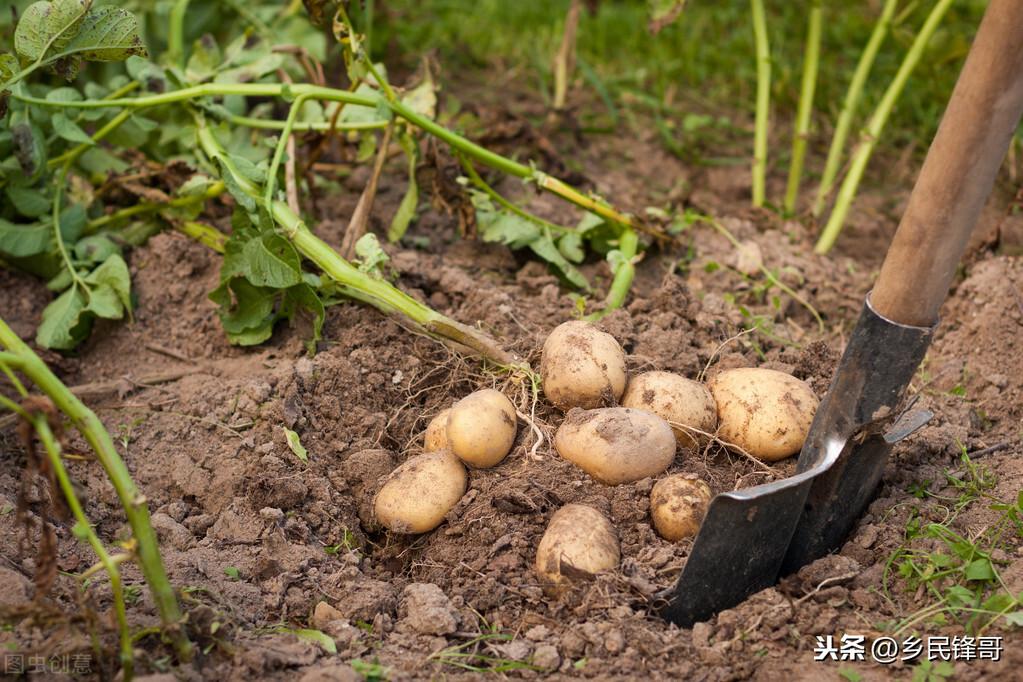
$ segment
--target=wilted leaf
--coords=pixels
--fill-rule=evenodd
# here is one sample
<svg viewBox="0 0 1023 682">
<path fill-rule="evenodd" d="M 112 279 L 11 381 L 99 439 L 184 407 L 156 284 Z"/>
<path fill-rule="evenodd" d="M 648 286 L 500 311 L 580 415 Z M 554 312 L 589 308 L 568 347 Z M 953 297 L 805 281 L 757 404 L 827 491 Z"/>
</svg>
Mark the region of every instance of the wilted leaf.
<svg viewBox="0 0 1023 682">
<path fill-rule="evenodd" d="M 22 59 L 32 62 L 39 60 L 48 54 L 61 51 L 77 35 L 90 3 L 83 0 L 53 0 L 36 2 L 25 9 L 18 24 L 14 38 L 15 49 Z"/>
<path fill-rule="evenodd" d="M 302 283 L 299 257 L 292 244 L 282 237 L 274 234 L 267 234 L 260 238 L 249 240 L 243 248 L 241 255 L 243 264 L 242 273 L 253 285 L 282 289 Z"/>
<path fill-rule="evenodd" d="M 129 269 L 120 254 L 114 253 L 108 257 L 94 270 L 84 278 L 86 283 L 95 287 L 108 289 L 115 297 L 118 303 L 116 312 L 112 315 L 100 314 L 100 316 L 112 319 L 118 319 L 123 316 L 124 311 L 131 311 L 131 300 L 130 289 L 131 285 Z M 92 297 L 90 293 L 90 309 Z"/>
<path fill-rule="evenodd" d="M 80 24 L 77 34 L 62 51 L 62 55 L 77 55 L 89 61 L 122 61 L 133 55 L 145 57 L 147 53 L 138 31 L 138 21 L 132 13 L 116 7 L 105 6 L 91 10 Z"/>
<path fill-rule="evenodd" d="M 648 9 L 649 17 L 648 28 L 651 34 L 657 34 L 664 28 L 676 20 L 683 10 L 685 5 L 686 0 L 648 0 Z"/>
<path fill-rule="evenodd" d="M 363 272 L 379 274 L 382 266 L 388 262 L 389 258 L 387 254 L 382 249 L 376 236 L 372 233 L 366 233 L 356 241 L 354 250 L 360 261 L 358 267 Z"/>
<path fill-rule="evenodd" d="M 306 449 L 302 444 L 299 436 L 296 432 L 285 427 L 282 427 L 289 448 L 298 459 L 305 463 L 308 463 L 308 454 Z"/>
</svg>

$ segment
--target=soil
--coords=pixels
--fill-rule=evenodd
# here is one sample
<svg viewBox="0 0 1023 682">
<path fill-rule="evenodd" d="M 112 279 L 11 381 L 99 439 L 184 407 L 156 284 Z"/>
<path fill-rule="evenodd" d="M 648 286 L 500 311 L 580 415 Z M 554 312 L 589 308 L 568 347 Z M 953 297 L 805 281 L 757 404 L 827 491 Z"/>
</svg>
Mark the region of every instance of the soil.
<svg viewBox="0 0 1023 682">
<path fill-rule="evenodd" d="M 654 533 L 648 516 L 652 479 L 616 486 L 601 486 L 557 454 L 550 443 L 563 413 L 532 397 L 524 376 L 492 372 L 365 306 L 346 302 L 331 307 L 317 353 L 307 354 L 308 323 L 280 327 L 269 342 L 253 350 L 229 346 L 207 294 L 217 285 L 217 258 L 178 234 L 161 234 L 129 255 L 138 308 L 131 323 L 100 325 L 74 355 L 42 354 L 67 385 L 113 382 L 87 400 L 103 419 L 152 511 L 164 561 L 188 613 L 187 628 L 201 648 L 194 665 L 168 668 L 170 649 L 154 635 L 137 642 L 137 668 L 155 680 L 183 679 L 343 681 L 386 671 L 387 679 L 474 679 L 461 654 L 480 653 L 471 663 L 513 678 L 840 679 L 909 678 L 908 663 L 814 662 L 815 635 L 882 635 L 884 623 L 902 620 L 934 601 L 885 572 L 912 516 L 939 521 L 955 491 L 945 472 L 963 476 L 960 453 L 984 451 L 975 461 L 997 475 L 990 496 L 1013 501 L 1023 486 L 1023 259 L 996 250 L 1006 199 L 997 197 L 942 315 L 943 322 L 912 389 L 934 420 L 895 448 L 877 496 L 843 548 L 691 630 L 664 623 L 653 611 L 686 562 L 691 541 L 667 542 Z M 571 133 L 536 134 L 522 142 L 521 154 L 574 159 L 595 190 L 631 210 L 662 204 L 685 179 L 689 206 L 715 214 L 745 248 L 738 250 L 710 227 L 692 226 L 677 242 L 648 250 L 626 306 L 600 323 L 625 349 L 631 374 L 655 368 L 694 377 L 727 368 L 761 366 L 793 373 L 822 397 L 908 192 L 905 183 L 883 195 L 868 193 L 837 255 L 814 256 L 809 227 L 747 208 L 748 171 L 685 166 L 649 139 L 577 141 Z M 545 266 L 504 247 L 458 237 L 458 216 L 433 207 L 422 214 L 404 247 L 389 248 L 399 287 L 459 321 L 478 325 L 538 368 L 541 343 L 554 326 L 575 316 L 575 303 Z M 59 578 L 51 592 L 32 601 L 37 537 L 24 532 L 15 510 L 26 456 L 10 426 L 0 433 L 0 607 L 10 616 L 0 641 L 21 654 L 93 654 L 92 632 L 104 654 L 93 662 L 93 677 L 110 678 L 115 670 L 109 586 L 97 578 L 84 593 L 71 576 L 95 563 L 89 548 L 74 539 L 69 521 L 57 520 Z M 422 448 L 423 433 L 432 416 L 483 386 L 504 391 L 522 415 L 513 452 L 499 467 L 470 471 L 468 491 L 437 530 L 417 536 L 390 535 L 374 523 L 369 503 L 384 476 Z M 621 565 L 554 596 L 544 594 L 534 564 L 536 547 L 554 512 L 570 502 L 589 505 L 608 516 L 620 537 Z M 668 473 L 698 474 L 717 493 L 787 476 L 795 469 L 791 459 L 767 467 L 712 445 L 697 451 L 680 449 Z M 88 515 L 108 544 L 128 535 L 114 490 L 80 438 L 69 438 L 69 467 Z M 0 270 L 0 314 L 23 338 L 31 338 L 49 294 L 39 281 Z M 1002 660 L 956 663 L 957 680 L 1008 678 L 1023 662 L 1023 636 L 995 625 L 988 633 L 1005 636 Z M 128 614 L 138 629 L 159 623 L 139 572 L 130 563 L 122 568 L 133 595 Z M 371 225 L 385 226 L 405 188 L 397 160 L 382 181 Z M 822 332 L 807 309 L 775 289 L 765 296 L 751 259 L 765 264 L 825 317 Z M 999 519 L 986 500 L 967 507 L 949 527 L 973 538 Z M 1023 592 L 1023 551 L 1016 536 L 995 558 L 1012 592 Z M 341 197 L 317 197 L 318 212 L 349 216 L 366 177 L 355 172 Z M 531 210 L 569 221 L 573 213 L 547 196 L 528 196 Z M 287 631 L 316 628 L 334 640 L 337 655 Z M 37 519 L 50 497 L 43 485 L 30 485 L 27 515 Z M 305 463 L 288 448 L 283 428 L 295 430 L 309 454 Z M 317 229 L 337 247 L 344 221 L 323 220 Z M 585 267 L 602 288 L 609 284 L 607 265 L 595 261 Z M 962 635 L 961 624 L 922 627 L 920 633 Z M 760 319 L 767 333 L 737 335 L 752 316 Z"/>
</svg>

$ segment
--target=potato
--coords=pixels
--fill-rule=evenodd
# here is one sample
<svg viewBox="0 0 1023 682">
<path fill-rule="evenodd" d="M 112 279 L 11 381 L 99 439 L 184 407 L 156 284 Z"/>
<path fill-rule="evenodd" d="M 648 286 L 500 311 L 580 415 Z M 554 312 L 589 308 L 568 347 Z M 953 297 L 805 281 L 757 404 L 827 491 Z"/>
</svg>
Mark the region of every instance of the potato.
<svg viewBox="0 0 1023 682">
<path fill-rule="evenodd" d="M 805 439 L 818 404 L 818 399 L 806 383 L 780 371 L 758 368 L 740 368 L 723 371 L 707 383 L 717 405 L 719 423 L 718 436 L 725 441 L 737 445 L 753 456 L 765 461 L 778 461 L 799 452 Z"/>
<path fill-rule="evenodd" d="M 456 505 L 466 491 L 468 476 L 465 468 L 459 459 L 446 449 L 413 456 L 392 472 L 377 494 L 374 505 L 375 516 L 381 525 L 394 532 L 412 534 L 427 532 L 439 526 L 448 512 Z"/>
<path fill-rule="evenodd" d="M 627 375 L 624 351 L 613 337 L 582 321 L 570 321 L 556 327 L 547 338 L 542 348 L 541 371 L 544 392 L 549 401 L 564 411 L 574 407 L 587 409 L 616 404 L 625 390 Z"/>
<path fill-rule="evenodd" d="M 536 568 L 548 591 L 555 591 L 567 581 L 592 578 L 594 574 L 617 567 L 620 559 L 620 547 L 615 531 L 608 519 L 594 508 L 579 504 L 568 504 L 560 509 L 553 515 L 537 549 Z"/>
<path fill-rule="evenodd" d="M 670 422 L 678 443 L 685 448 L 697 448 L 709 438 L 686 430 L 677 424 L 687 426 L 710 434 L 714 433 L 717 423 L 717 410 L 715 401 L 709 390 L 703 384 L 669 372 L 650 371 L 631 378 L 622 399 L 622 406 L 650 411 Z"/>
<path fill-rule="evenodd" d="M 465 463 L 474 467 L 483 468 L 495 466 L 505 458 L 514 444 L 517 426 L 515 409 L 510 400 L 497 390 L 483 389 L 463 398 L 451 408 L 447 421 L 446 437 L 451 451 Z"/>
<path fill-rule="evenodd" d="M 424 443 L 424 452 L 430 452 L 446 449 L 449 447 L 447 436 L 447 421 L 452 409 L 448 408 L 439 413 L 430 421 L 425 432 Z"/>
<path fill-rule="evenodd" d="M 555 447 L 562 457 L 577 465 L 597 481 L 611 485 L 631 482 L 662 473 L 673 462 L 676 443 L 671 427 L 660 417 L 649 411 L 618 407 L 589 410 L 571 409 L 555 435 Z"/>
<path fill-rule="evenodd" d="M 650 502 L 650 511 L 654 527 L 661 536 L 670 541 L 676 541 L 696 535 L 710 503 L 712 494 L 708 485 L 693 474 L 675 474 L 657 481 L 652 488 Z"/>
</svg>

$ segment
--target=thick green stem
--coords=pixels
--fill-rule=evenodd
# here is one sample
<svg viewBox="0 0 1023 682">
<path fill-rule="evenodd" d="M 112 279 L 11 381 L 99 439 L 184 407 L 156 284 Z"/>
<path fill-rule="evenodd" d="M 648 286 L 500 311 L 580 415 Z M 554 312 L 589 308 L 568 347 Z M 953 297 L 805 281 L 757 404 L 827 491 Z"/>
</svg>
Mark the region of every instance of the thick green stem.
<svg viewBox="0 0 1023 682">
<path fill-rule="evenodd" d="M 386 120 L 379 121 L 353 122 L 348 123 L 324 121 L 306 122 L 295 122 L 290 128 L 294 132 L 316 131 L 320 132 L 331 131 L 347 131 L 376 130 L 386 128 L 390 121 Z M 259 129 L 284 130 L 287 125 L 286 121 L 270 120 L 238 115 L 226 116 L 225 120 L 234 124 Z"/>
<path fill-rule="evenodd" d="M 615 271 L 611 286 L 606 297 L 604 307 L 600 310 L 584 318 L 595 322 L 623 305 L 630 289 L 635 275 L 635 261 L 638 251 L 638 235 L 634 230 L 626 228 L 620 235 L 618 249 L 621 254 L 622 259 Z"/>
<path fill-rule="evenodd" d="M 60 447 L 44 415 L 34 415 L 31 421 L 46 452 L 62 492 L 77 523 L 74 531 L 75 535 L 89 544 L 97 556 L 110 581 L 115 613 L 120 635 L 120 658 L 123 679 L 131 680 L 133 676 L 133 650 L 130 630 L 128 624 L 121 577 L 118 568 L 95 532 L 80 503 L 62 460 Z"/>
<path fill-rule="evenodd" d="M 840 187 L 832 213 L 815 246 L 815 252 L 825 254 L 832 248 L 842 229 L 845 219 L 875 146 L 883 131 L 889 116 L 907 81 L 919 61 L 945 13 L 954 0 L 938 0 L 914 40 L 899 69 L 876 108 L 863 133 L 860 143 L 853 156 L 849 170 Z"/>
<path fill-rule="evenodd" d="M 822 9 L 820 0 L 813 0 L 809 14 L 801 87 L 801 93 L 797 111 L 793 141 L 792 152 L 784 206 L 785 211 L 790 214 L 794 213 L 796 206 L 803 169 L 818 70 L 821 36 Z"/>
<path fill-rule="evenodd" d="M 174 228 L 179 232 L 206 246 L 212 250 L 220 254 L 225 253 L 228 236 L 215 228 L 209 225 L 195 221 L 184 221 L 183 223 L 174 223 Z"/>
<path fill-rule="evenodd" d="M 155 533 L 150 522 L 146 498 L 139 493 L 125 464 L 117 452 L 112 439 L 95 413 L 83 403 L 59 380 L 39 357 L 0 318 L 0 344 L 17 357 L 17 368 L 65 414 L 88 441 L 116 491 L 138 546 L 138 559 L 158 612 L 180 660 L 185 661 L 192 659 L 192 646 L 181 627 L 182 616 L 175 594 L 167 578 L 160 554 Z"/>
<path fill-rule="evenodd" d="M 765 14 L 763 0 L 751 0 L 751 6 L 756 55 L 756 102 L 754 151 L 752 167 L 752 204 L 757 207 L 763 206 L 765 199 L 770 93 L 771 63 Z"/>
<path fill-rule="evenodd" d="M 183 68 L 185 64 L 184 39 L 184 21 L 190 0 L 176 0 L 170 12 L 168 30 L 168 45 L 165 59 L 167 63 Z"/>
<path fill-rule="evenodd" d="M 283 234 L 303 256 L 311 261 L 339 285 L 345 295 L 369 304 L 386 313 L 403 315 L 433 336 L 453 342 L 499 364 L 515 365 L 516 359 L 504 351 L 491 339 L 477 330 L 452 320 L 421 303 L 384 280 L 361 271 L 344 259 L 331 247 L 313 234 L 298 215 L 293 212 L 286 202 L 276 200 L 270 202 L 267 208 Z M 205 154 L 218 161 L 245 193 L 258 200 L 264 198 L 258 186 L 237 172 L 232 161 L 212 132 L 200 119 L 197 123 L 198 141 Z"/>
<path fill-rule="evenodd" d="M 821 216 L 840 168 L 841 158 L 864 87 L 876 56 L 891 25 L 898 0 L 887 0 L 858 62 L 844 100 L 843 107 L 839 115 L 811 214 L 816 218 Z"/>
</svg>

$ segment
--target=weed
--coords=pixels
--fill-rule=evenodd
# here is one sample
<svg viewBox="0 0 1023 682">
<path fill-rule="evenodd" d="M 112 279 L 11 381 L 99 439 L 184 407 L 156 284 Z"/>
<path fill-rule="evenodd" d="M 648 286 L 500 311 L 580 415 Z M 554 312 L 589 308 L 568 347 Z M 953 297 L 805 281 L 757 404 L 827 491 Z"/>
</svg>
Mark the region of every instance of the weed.
<svg viewBox="0 0 1023 682">
<path fill-rule="evenodd" d="M 358 674 L 367 682 L 382 682 L 389 679 L 389 670 L 381 664 L 374 658 L 372 662 L 359 659 L 354 659 L 348 662 L 353 670 Z"/>
<path fill-rule="evenodd" d="M 1016 595 L 1010 592 L 999 573 L 996 551 L 1023 538 L 1023 490 L 1011 504 L 997 500 L 988 492 L 995 486 L 995 476 L 984 467 L 971 461 L 964 449 L 958 471 L 945 471 L 945 482 L 953 488 L 955 495 L 940 495 L 930 492 L 928 483 L 916 484 L 910 492 L 919 499 L 935 499 L 946 514 L 941 523 L 926 523 L 916 508 L 907 521 L 903 544 L 893 552 L 886 563 L 883 580 L 885 594 L 892 598 L 889 589 L 893 576 L 897 575 L 908 589 L 929 595 L 930 603 L 889 626 L 897 636 L 923 625 L 945 625 L 955 622 L 971 633 L 979 634 L 997 623 L 1007 626 L 1023 625 L 1023 593 Z M 1002 513 L 996 522 L 975 537 L 966 537 L 950 527 L 964 510 L 982 500 L 993 502 L 989 508 Z M 934 679 L 941 671 L 928 669 L 922 672 L 933 676 L 922 679 Z M 913 541 L 933 547 L 938 549 L 916 549 Z"/>
</svg>

